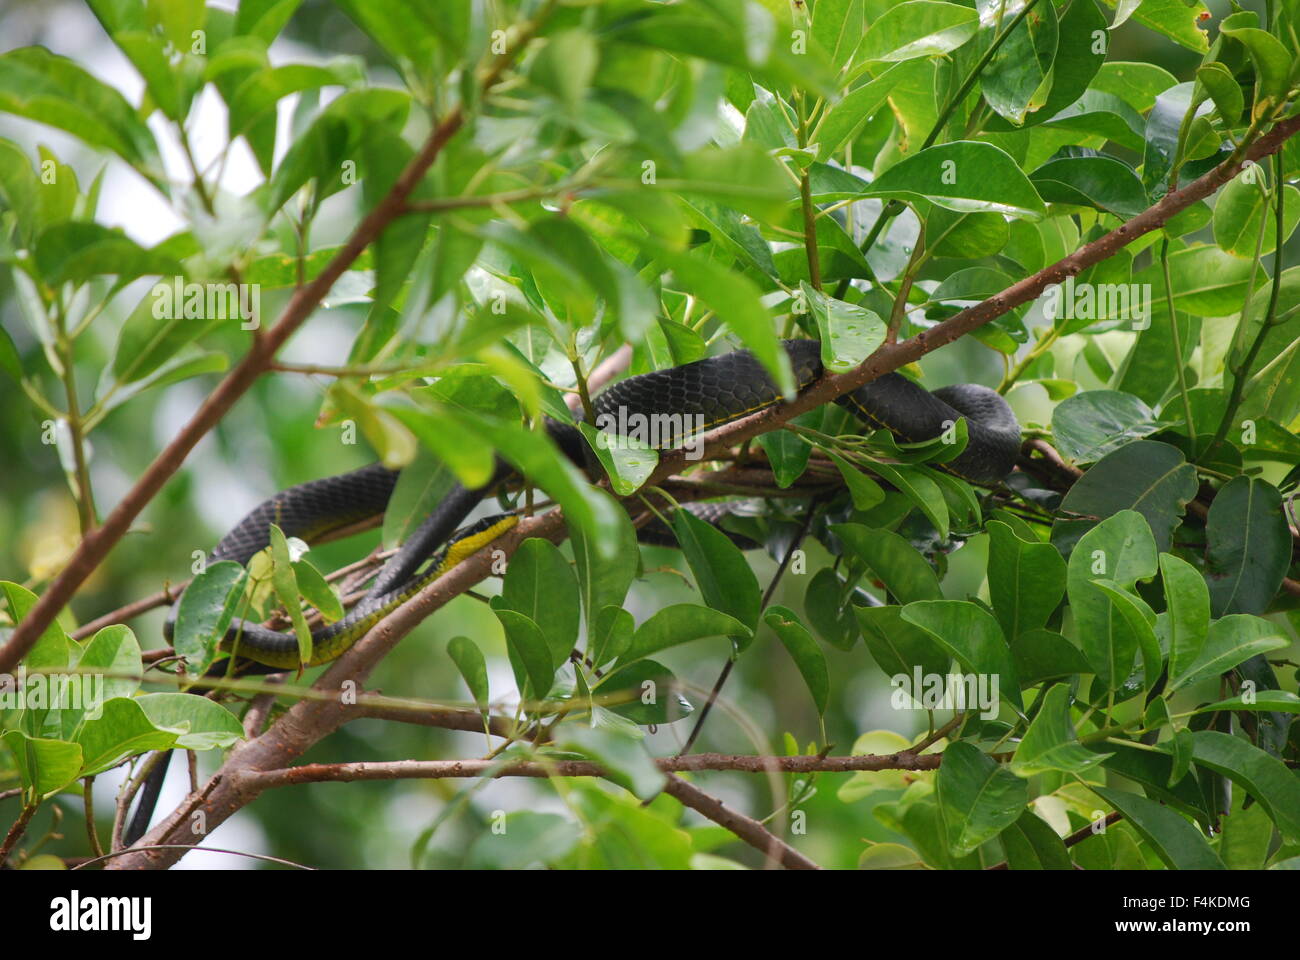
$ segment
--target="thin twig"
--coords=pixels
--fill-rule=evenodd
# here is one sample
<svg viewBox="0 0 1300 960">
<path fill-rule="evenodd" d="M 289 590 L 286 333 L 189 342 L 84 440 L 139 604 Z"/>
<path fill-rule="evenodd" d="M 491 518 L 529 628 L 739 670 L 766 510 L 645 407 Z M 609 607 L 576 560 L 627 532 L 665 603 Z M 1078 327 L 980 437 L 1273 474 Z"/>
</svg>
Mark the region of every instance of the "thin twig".
<svg viewBox="0 0 1300 960">
<path fill-rule="evenodd" d="M 6 835 L 4 840 L 0 847 L 0 869 L 4 866 L 9 856 L 25 831 L 34 814 L 38 808 L 38 804 L 33 803 L 24 806 L 19 816 Z"/>
<path fill-rule="evenodd" d="M 760 822 L 742 813 L 727 808 L 723 802 L 675 775 L 669 775 L 663 790 L 684 805 L 723 827 L 768 857 L 769 861 L 791 869 L 815 870 L 820 869 L 819 865 L 771 832 Z"/>
<path fill-rule="evenodd" d="M 104 852 L 97 831 L 94 811 L 93 788 L 95 775 L 84 778 L 83 798 L 86 828 L 90 848 L 94 856 L 102 856 Z"/>
</svg>

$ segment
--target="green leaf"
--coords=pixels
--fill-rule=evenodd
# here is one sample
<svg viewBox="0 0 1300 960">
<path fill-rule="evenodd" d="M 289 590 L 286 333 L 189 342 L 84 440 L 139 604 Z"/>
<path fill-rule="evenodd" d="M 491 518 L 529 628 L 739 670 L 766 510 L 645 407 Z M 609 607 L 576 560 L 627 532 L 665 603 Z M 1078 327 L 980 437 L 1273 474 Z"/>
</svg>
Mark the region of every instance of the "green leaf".
<svg viewBox="0 0 1300 960">
<path fill-rule="evenodd" d="M 673 272 L 677 282 L 684 285 L 685 291 L 694 294 L 721 319 L 762 364 L 787 398 L 792 398 L 796 390 L 788 357 L 777 341 L 771 316 L 760 300 L 761 291 L 747 278 L 689 253 L 681 253 L 647 239 L 642 242 L 648 252 Z"/>
<path fill-rule="evenodd" d="M 175 616 L 172 644 L 179 656 L 185 657 L 186 674 L 196 677 L 210 666 L 238 605 L 247 573 L 235 561 L 218 561 L 208 565 L 186 588 Z"/>
<path fill-rule="evenodd" d="M 609 505 L 610 512 L 620 517 L 609 532 L 606 547 L 614 550 L 613 555 L 603 559 L 597 556 L 589 533 L 582 528 L 571 529 L 570 540 L 585 620 L 590 631 L 598 613 L 608 606 L 621 606 L 637 573 L 640 557 L 636 532 L 625 512 L 611 501 Z"/>
<path fill-rule="evenodd" d="M 1258 617 L 1244 614 L 1234 614 L 1217 619 L 1210 625 L 1204 645 L 1196 659 L 1181 672 L 1172 675 L 1168 688 L 1169 693 L 1202 680 L 1229 671 L 1254 655 L 1285 647 L 1289 643 L 1275 625 Z"/>
<path fill-rule="evenodd" d="M 344 92 L 320 112 L 306 131 L 294 141 L 274 172 L 263 199 L 264 207 L 268 214 L 278 210 L 309 180 L 317 181 L 315 200 L 319 202 L 348 186 L 343 179 L 345 161 L 355 158 L 363 141 L 385 131 L 398 132 L 406 120 L 411 101 L 410 94 L 394 89 L 369 88 Z"/>
<path fill-rule="evenodd" d="M 819 2 L 813 12 L 813 37 L 835 67 L 843 68 L 851 59 L 860 42 L 865 28 L 864 11 L 864 0 L 825 0 L 824 4 Z"/>
<path fill-rule="evenodd" d="M 926 516 L 938 532 L 941 538 L 946 539 L 949 531 L 949 514 L 946 501 L 939 486 L 928 474 L 927 468 L 900 464 L 888 464 L 873 461 L 871 469 L 892 485 Z"/>
<path fill-rule="evenodd" d="M 974 36 L 980 20 L 974 10 L 956 4 L 926 0 L 908 0 L 886 10 L 872 21 L 858 50 L 859 58 L 870 61 L 901 61 L 944 54 L 961 46 Z"/>
<path fill-rule="evenodd" d="M 948 839 L 948 852 L 955 857 L 966 856 L 1020 818 L 1028 802 L 1028 784 L 968 743 L 959 741 L 949 745 L 944 751 L 936 782 L 937 794 Z"/>
<path fill-rule="evenodd" d="M 1110 580 L 1096 579 L 1092 583 L 1109 598 L 1115 610 L 1119 612 L 1143 657 L 1143 675 L 1142 687 L 1143 691 L 1152 689 L 1159 679 L 1164 658 L 1155 630 L 1157 618 L 1145 601 L 1123 589 Z"/>
<path fill-rule="evenodd" d="M 785 607 L 777 605 L 769 608 L 764 614 L 764 622 L 773 629 L 795 663 L 811 694 L 819 715 L 823 717 L 827 708 L 829 696 L 829 674 L 824 654 L 794 613 Z"/>
<path fill-rule="evenodd" d="M 779 161 L 758 145 L 749 141 L 725 148 L 709 147 L 699 150 L 685 158 L 680 179 L 659 177 L 658 187 L 689 195 L 702 196 L 734 208 L 760 221 L 778 220 L 793 195 L 791 182 L 782 171 Z"/>
<path fill-rule="evenodd" d="M 1197 708 L 1196 713 L 1228 711 L 1261 711 L 1295 713 L 1300 713 L 1300 695 L 1288 691 L 1276 690 L 1259 690 L 1251 693 L 1248 697 L 1244 694 L 1213 703 Z"/>
<path fill-rule="evenodd" d="M 641 738 L 619 729 L 572 725 L 565 725 L 558 744 L 562 749 L 571 749 L 584 755 L 603 767 L 609 779 L 627 789 L 640 800 L 649 801 L 661 791 L 666 781 L 666 776 L 655 764 L 647 751 Z"/>
<path fill-rule="evenodd" d="M 207 698 L 188 693 L 154 693 L 141 696 L 134 701 L 156 727 L 176 733 L 176 746 L 199 751 L 229 747 L 244 737 L 244 731 L 238 718 L 223 706 Z"/>
<path fill-rule="evenodd" d="M 1013 654 L 1022 687 L 1032 686 L 1044 680 L 1057 679 L 1092 671 L 1081 651 L 1061 634 L 1045 629 L 1035 629 L 1021 635 L 1013 644 Z"/>
<path fill-rule="evenodd" d="M 1014 282 L 1010 276 L 1002 271 L 987 267 L 971 267 L 960 270 L 948 275 L 933 292 L 932 299 L 942 301 L 978 301 L 996 295 Z"/>
<path fill-rule="evenodd" d="M 671 517 L 674 533 L 689 564 L 700 592 L 707 606 L 732 616 L 752 632 L 757 627 L 760 610 L 760 590 L 756 576 L 740 550 L 724 533 L 685 510 L 676 510 Z M 732 639 L 742 651 L 753 637 L 738 635 Z"/>
<path fill-rule="evenodd" d="M 305 90 L 334 85 L 354 85 L 361 82 L 363 75 L 357 63 L 351 60 L 342 60 L 332 65 L 287 64 L 280 66 L 270 66 L 252 73 L 240 83 L 229 100 L 229 136 L 231 140 L 246 133 L 259 120 L 275 109 L 277 102 L 285 97 Z"/>
<path fill-rule="evenodd" d="M 870 844 L 859 857 L 857 866 L 859 870 L 884 870 L 925 869 L 925 864 L 918 853 L 910 847 L 902 844 L 885 842 Z"/>
<path fill-rule="evenodd" d="M 49 668 L 64 668 L 70 664 L 70 640 L 57 620 L 48 625 L 22 662 L 30 670 Z M 22 622 L 37 601 L 36 595 L 19 584 L 8 581 L 0 581 L 0 588 L 5 596 L 11 621 L 15 624 Z"/>
<path fill-rule="evenodd" d="M 55 794 L 74 781 L 80 774 L 83 758 L 81 746 L 77 743 L 59 740 L 34 738 L 18 730 L 11 730 L 0 736 L 13 753 L 23 787 L 39 799 Z"/>
<path fill-rule="evenodd" d="M 598 697 L 607 699 L 610 711 L 639 725 L 671 723 L 684 717 L 693 711 L 693 707 L 680 692 L 680 683 L 672 672 L 656 661 L 643 660 L 616 671 L 602 680 L 594 692 Z"/>
<path fill-rule="evenodd" d="M 1181 450 L 1168 444 L 1139 439 L 1104 456 L 1073 485 L 1060 505 L 1060 513 L 1091 517 L 1109 518 L 1123 511 L 1137 511 L 1144 518 L 1161 552 L 1170 550 L 1174 530 L 1181 521 L 1187 503 L 1195 497 L 1198 487 L 1195 468 L 1187 462 Z"/>
<path fill-rule="evenodd" d="M 1252 796 L 1267 809 L 1271 818 L 1287 842 L 1300 842 L 1300 781 L 1283 762 L 1240 738 L 1213 730 L 1205 730 L 1192 733 L 1194 762 L 1225 776 Z"/>
<path fill-rule="evenodd" d="M 596 669 L 623 656 L 631 644 L 635 628 L 634 620 L 631 614 L 619 606 L 609 605 L 600 609 L 588 630 L 587 647 L 590 662 Z"/>
<path fill-rule="evenodd" d="M 1028 176 L 1044 201 L 1092 207 L 1114 214 L 1122 219 L 1134 217 L 1149 206 L 1146 191 L 1136 173 L 1125 163 L 1107 156 L 1078 156 L 1052 160 L 1036 169 Z"/>
<path fill-rule="evenodd" d="M 829 297 L 804 281 L 800 286 L 808 302 L 820 335 L 822 361 L 828 371 L 844 372 L 857 366 L 877 349 L 885 340 L 886 325 L 879 315 L 866 308 Z"/>
<path fill-rule="evenodd" d="M 491 607 L 504 628 L 508 652 L 519 689 L 525 699 L 538 700 L 544 699 L 551 690 L 557 665 L 546 637 L 539 626 L 527 616 L 505 607 L 499 602 L 494 602 Z"/>
<path fill-rule="evenodd" d="M 177 739 L 176 733 L 158 729 L 142 708 L 139 701 L 125 698 L 115 698 L 105 702 L 99 716 L 86 722 L 76 739 L 82 750 L 83 764 L 79 776 L 95 775 L 108 769 L 124 758 L 149 751 L 169 748 Z"/>
<path fill-rule="evenodd" d="M 339 0 L 337 5 L 359 26 L 400 66 L 404 60 L 425 70 L 440 51 L 453 60 L 458 60 L 467 41 L 470 25 L 469 4 L 461 0 L 412 7 L 403 0 Z"/>
<path fill-rule="evenodd" d="M 467 863 L 472 869 L 493 870 L 520 870 L 537 864 L 548 865 L 569 855 L 578 844 L 582 834 L 579 825 L 556 814 L 522 810 L 505 814 L 502 832 L 484 829 L 470 849 Z"/>
<path fill-rule="evenodd" d="M 1053 437 L 1059 451 L 1074 463 L 1092 463 L 1135 440 L 1156 432 L 1166 426 L 1142 400 L 1130 394 L 1109 390 L 1090 390 L 1073 395 L 1057 405 L 1052 414 Z"/>
<path fill-rule="evenodd" d="M 980 75 L 980 87 L 986 102 L 998 114 L 1016 126 L 1022 125 L 1028 113 L 1040 110 L 1046 103 L 1053 84 L 1053 68 L 1058 46 L 1058 21 L 1053 5 L 1037 5 L 1011 32 Z M 1003 23 L 1015 13 L 996 2 L 984 4 L 979 8 L 985 17 L 993 16 L 995 24 L 1000 13 Z"/>
<path fill-rule="evenodd" d="M 157 285 L 143 297 L 122 326 L 114 353 L 112 372 L 116 383 L 123 384 L 137 383 L 161 368 L 190 342 L 224 322 L 236 327 L 241 322 L 236 314 L 224 319 L 219 317 L 196 316 L 182 304 L 174 305 L 173 287 Z M 233 302 L 224 298 L 219 301 L 222 306 Z"/>
<path fill-rule="evenodd" d="M 579 606 L 578 587 L 572 568 L 552 541 L 531 537 L 522 543 L 510 559 L 500 595 L 500 609 L 512 610 L 530 619 L 544 634 L 549 649 L 552 669 L 565 661 L 576 646 L 579 623 Z"/>
<path fill-rule="evenodd" d="M 1055 60 L 1052 65 L 1050 89 L 1045 103 L 1024 117 L 1024 126 L 1032 126 L 1055 118 L 1084 95 L 1106 58 L 1106 49 L 1098 49 L 1097 32 L 1107 29 L 1107 21 L 1093 0 L 1083 0 L 1071 4 L 1061 17 L 1058 27 L 1058 43 Z M 1014 129 L 1013 125 L 999 117 L 985 127 L 990 130 Z M 1002 16 L 1014 15 L 1014 8 L 1008 7 Z"/>
<path fill-rule="evenodd" d="M 425 448 L 421 448 L 412 462 L 400 472 L 385 512 L 381 541 L 385 547 L 391 549 L 404 542 L 442 500 L 457 482 L 455 476 L 445 462 Z"/>
<path fill-rule="evenodd" d="M 757 440 L 767 457 L 777 486 L 782 489 L 787 489 L 805 472 L 811 452 L 811 445 L 805 438 L 789 429 L 778 429 L 760 435 Z M 822 414 L 818 411 L 813 411 L 794 420 L 802 425 L 814 427 L 820 425 Z"/>
<path fill-rule="evenodd" d="M 1210 596 L 1204 579 L 1195 567 L 1171 554 L 1161 553 L 1159 563 L 1166 603 L 1166 631 L 1168 635 L 1169 673 L 1171 678 L 1179 677 L 1186 673 L 1198 658 L 1205 644 L 1210 624 Z"/>
<path fill-rule="evenodd" d="M 1090 785 L 1090 789 L 1116 810 L 1121 813 L 1170 869 L 1195 870 L 1216 870 L 1225 869 L 1222 862 L 1196 827 L 1173 810 L 1136 794 Z"/>
<path fill-rule="evenodd" d="M 1018 745 L 1010 765 L 1011 771 L 1022 778 L 1054 770 L 1078 774 L 1100 763 L 1111 755 L 1090 751 L 1078 743 L 1070 718 L 1070 694 L 1066 684 L 1055 684 L 1044 694 L 1037 713 Z"/>
<path fill-rule="evenodd" d="M 300 4 L 302 0 L 241 0 L 239 7 L 235 28 L 236 34 L 254 36 L 269 46 L 279 34 Z"/>
<path fill-rule="evenodd" d="M 905 681 L 909 687 L 914 687 L 914 672 L 919 669 L 922 677 L 945 674 L 953 658 L 944 645 L 939 644 L 929 632 L 902 618 L 904 607 L 893 605 L 874 607 L 862 607 L 849 604 L 860 625 L 865 643 L 874 661 L 884 673 L 894 679 L 896 688 Z"/>
<path fill-rule="evenodd" d="M 429 450 L 452 470 L 459 481 L 469 489 L 485 485 L 493 476 L 495 464 L 491 449 L 481 443 L 475 434 L 447 410 L 427 408 L 404 403 L 400 394 L 393 393 L 383 398 L 378 410 L 395 418 Z"/>
<path fill-rule="evenodd" d="M 1006 219 L 996 213 L 959 213 L 934 206 L 926 220 L 927 246 L 933 257 L 972 259 L 992 255 L 1005 247 L 1009 238 L 1009 230 Z"/>
<path fill-rule="evenodd" d="M 1209 511 L 1206 523 L 1206 571 L 1213 614 L 1219 616 L 1229 613 L 1264 613 L 1272 602 L 1291 562 L 1291 538 L 1278 490 L 1266 481 L 1239 475 L 1219 490 Z"/>
<path fill-rule="evenodd" d="M 1258 243 L 1260 254 L 1270 254 L 1277 246 L 1277 234 L 1275 206 L 1260 177 L 1258 182 L 1248 183 L 1243 177 L 1236 177 L 1225 186 L 1217 198 L 1213 212 L 1213 230 L 1216 244 L 1234 256 L 1251 259 L 1255 257 Z M 1300 190 L 1287 184 L 1283 204 L 1283 242 L 1289 239 L 1300 219 Z M 1260 238 L 1261 225 L 1263 229 L 1262 244 Z"/>
<path fill-rule="evenodd" d="M 1251 276 L 1251 262 L 1225 252 L 1216 246 L 1199 245 L 1171 251 L 1168 257 L 1175 311 L 1210 317 L 1229 316 L 1239 311 Z M 1150 289 L 1158 292 L 1152 303 L 1153 312 L 1159 315 L 1165 308 L 1163 271 L 1158 256 L 1151 265 L 1133 274 L 1132 283 L 1151 284 Z"/>
<path fill-rule="evenodd" d="M 578 426 L 610 480 L 611 488 L 620 496 L 627 496 L 637 491 L 653 473 L 658 464 L 659 456 L 658 450 L 633 437 L 599 429 L 583 421 Z"/>
<path fill-rule="evenodd" d="M 1143 138 L 1145 142 L 1142 166 L 1143 182 L 1154 197 L 1161 197 L 1168 190 L 1168 179 L 1173 169 L 1180 143 L 1179 136 L 1183 121 L 1191 106 L 1196 87 L 1192 81 L 1174 85 L 1158 94 L 1147 116 Z M 1209 105 L 1205 104 L 1196 109 L 1208 111 Z"/>
<path fill-rule="evenodd" d="M 281 528 L 275 523 L 268 526 L 272 565 L 272 582 L 277 599 L 284 608 L 293 624 L 298 643 L 299 663 L 310 664 L 313 656 L 313 638 L 302 609 L 296 575 L 287 540 Z"/>
<path fill-rule="evenodd" d="M 162 189 L 166 186 L 162 164 L 154 138 L 143 120 L 120 93 L 101 82 L 71 60 L 51 53 L 42 47 L 28 46 L 0 55 L 0 111 L 11 113 L 67 131 L 89 145 L 115 152 Z"/>
<path fill-rule="evenodd" d="M 1043 627 L 1064 596 L 1066 585 L 1066 565 L 1058 550 L 1050 544 L 1039 541 L 1029 542 L 1022 539 L 1005 522 L 991 521 L 985 526 L 990 537 L 988 567 L 989 596 L 996 616 L 1005 636 L 1011 639 L 1014 648 L 1016 638 L 1031 630 Z"/>
<path fill-rule="evenodd" d="M 1196 79 L 1209 94 L 1215 105 L 1223 122 L 1230 127 L 1238 125 L 1245 106 L 1240 86 L 1230 70 L 1223 63 L 1213 62 L 1197 68 Z"/>
<path fill-rule="evenodd" d="M 1203 53 L 1209 48 L 1206 33 L 1200 25 L 1208 19 L 1210 14 L 1205 5 L 1199 0 L 1141 0 L 1132 13 L 1133 20 L 1159 33 L 1163 34 L 1182 46 L 1199 53 Z"/>
<path fill-rule="evenodd" d="M 345 612 L 338 594 L 321 573 L 312 564 L 305 560 L 299 560 L 291 563 L 301 596 L 320 612 L 325 622 L 335 622 L 343 617 Z"/>
<path fill-rule="evenodd" d="M 1258 93 L 1261 98 L 1272 98 L 1279 101 L 1288 92 L 1295 60 L 1293 56 L 1276 36 L 1258 27 L 1258 15 L 1252 11 L 1239 11 L 1223 21 L 1220 28 L 1222 34 L 1234 38 L 1244 45 L 1255 67 Z"/>
<path fill-rule="evenodd" d="M 595 38 L 585 30 L 571 29 L 552 34 L 530 62 L 529 80 L 549 93 L 569 110 L 576 110 L 591 84 L 600 58 L 600 52 Z"/>
<path fill-rule="evenodd" d="M 696 215 L 694 219 L 700 227 L 708 232 L 712 241 L 728 251 L 742 263 L 748 263 L 768 276 L 775 279 L 778 275 L 770 247 L 755 225 L 744 220 L 739 212 L 731 208 L 700 197 L 682 197 L 682 204 Z"/>
<path fill-rule="evenodd" d="M 1256 804 L 1243 808 L 1239 802 L 1234 802 L 1234 808 L 1222 822 L 1223 830 L 1219 845 L 1219 853 L 1229 870 L 1258 870 L 1264 867 L 1274 837 L 1274 827 L 1263 804 Z"/>
<path fill-rule="evenodd" d="M 1131 589 L 1136 581 L 1152 578 L 1157 570 L 1157 551 L 1150 529 L 1141 514 L 1131 510 L 1123 510 L 1103 521 L 1083 536 L 1070 554 L 1067 570 L 1068 594 L 1080 646 L 1101 682 L 1114 690 L 1127 679 L 1135 662 L 1138 640 L 1121 611 L 1117 609 L 1112 599 L 1092 581 L 1106 579 L 1124 589 Z"/>
<path fill-rule="evenodd" d="M 883 489 L 873 480 L 830 449 L 825 451 L 839 470 L 848 488 L 855 510 L 866 511 L 883 502 L 885 498 Z"/>
<path fill-rule="evenodd" d="M 968 601 L 934 600 L 910 603 L 901 610 L 903 619 L 927 631 L 971 673 L 988 677 L 998 676 L 998 693 L 1019 712 L 1024 713 L 1020 685 L 1011 651 L 995 619 L 980 606 Z"/>
<path fill-rule="evenodd" d="M 936 600 L 942 597 L 938 578 L 933 568 L 909 542 L 894 532 L 883 529 L 873 529 L 861 524 L 831 524 L 829 530 L 874 571 L 892 595 L 902 604 L 923 600 Z"/>
<path fill-rule="evenodd" d="M 1012 158 L 998 147 L 984 142 L 958 141 L 930 147 L 902 160 L 882 173 L 864 192 L 865 196 L 895 198 L 909 201 L 928 200 L 942 207 L 960 212 L 995 212 L 1018 218 L 1039 219 L 1046 215 L 1045 207 L 1033 186 Z"/>
<path fill-rule="evenodd" d="M 486 662 L 481 650 L 472 640 L 463 636 L 455 636 L 448 643 L 448 652 L 478 707 L 485 710 L 489 701 L 489 681 Z"/>
<path fill-rule="evenodd" d="M 864 84 L 848 92 L 826 112 L 816 131 L 818 159 L 824 162 L 846 143 L 855 138 L 868 119 L 884 107 L 889 96 L 903 75 L 892 66 Z"/>
<path fill-rule="evenodd" d="M 120 697 L 131 697 L 139 687 L 143 669 L 140 646 L 132 630 L 125 625 L 117 624 L 102 628 L 92 637 L 77 663 L 78 669 L 82 671 L 124 674 L 124 676 L 104 676 L 104 700 Z"/>
<path fill-rule="evenodd" d="M 337 379 L 327 392 L 327 400 L 343 417 L 355 421 L 362 434 L 375 450 L 383 464 L 390 469 L 400 469 L 413 461 L 419 446 L 411 430 L 389 409 L 378 404 L 373 395 L 355 383 L 344 379 Z"/>
<path fill-rule="evenodd" d="M 1027 809 L 1013 824 L 1005 829 L 999 836 L 1006 854 L 1009 869 L 1016 870 L 1034 869 L 1039 870 L 1070 870 L 1075 868 L 1062 840 L 1047 822 Z"/>
<path fill-rule="evenodd" d="M 657 611 L 636 629 L 629 645 L 620 657 L 620 663 L 624 665 L 649 656 L 664 649 L 707 637 L 720 636 L 737 636 L 749 640 L 752 636 L 752 630 L 734 617 L 710 607 L 687 603 L 669 605 Z"/>
<path fill-rule="evenodd" d="M 70 221 L 52 225 L 41 234 L 34 253 L 34 265 L 44 281 L 51 286 L 58 286 L 66 282 L 80 284 L 97 275 L 108 274 L 117 276 L 119 285 L 145 275 L 173 276 L 183 274 L 182 266 L 172 257 L 144 249 L 118 228 L 109 228 L 94 222 Z"/>
<path fill-rule="evenodd" d="M 913 772 L 891 769 L 857 771 L 838 789 L 836 796 L 842 803 L 853 803 L 879 791 L 905 789 L 913 779 Z M 907 750 L 914 745 L 912 741 L 891 730 L 874 730 L 859 735 L 849 751 L 849 755 L 858 756 L 874 755 L 881 756 L 890 756 Z M 928 773 L 921 773 L 918 777 L 930 777 Z M 932 749 L 926 752 L 938 752 Z"/>
</svg>

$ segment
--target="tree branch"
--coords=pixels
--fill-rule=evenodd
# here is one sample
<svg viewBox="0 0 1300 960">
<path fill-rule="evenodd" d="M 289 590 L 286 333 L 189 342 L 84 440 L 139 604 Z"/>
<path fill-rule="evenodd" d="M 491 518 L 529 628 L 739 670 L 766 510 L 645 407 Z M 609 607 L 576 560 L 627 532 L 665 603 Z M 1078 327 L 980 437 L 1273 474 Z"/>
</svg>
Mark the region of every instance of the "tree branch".
<svg viewBox="0 0 1300 960">
<path fill-rule="evenodd" d="M 726 808 L 723 802 L 677 776 L 669 774 L 663 791 L 677 799 L 680 803 L 730 831 L 740 839 L 766 855 L 771 863 L 777 863 L 790 869 L 815 870 L 821 869 L 819 865 L 768 830 L 762 823 L 737 811 Z"/>
</svg>

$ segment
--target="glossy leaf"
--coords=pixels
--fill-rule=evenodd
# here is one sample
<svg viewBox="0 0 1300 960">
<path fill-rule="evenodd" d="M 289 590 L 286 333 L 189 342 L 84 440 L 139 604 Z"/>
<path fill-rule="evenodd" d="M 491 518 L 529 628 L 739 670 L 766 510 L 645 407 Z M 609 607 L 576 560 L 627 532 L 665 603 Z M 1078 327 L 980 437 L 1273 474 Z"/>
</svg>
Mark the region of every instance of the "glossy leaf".
<svg viewBox="0 0 1300 960">
<path fill-rule="evenodd" d="M 825 715 L 828 703 L 830 681 L 825 656 L 810 634 L 794 613 L 787 608 L 777 605 L 769 608 L 764 614 L 764 622 L 771 627 L 794 661 L 810 692 L 819 715 Z"/>
<path fill-rule="evenodd" d="M 947 746 L 936 782 L 937 792 L 945 823 L 950 855 L 958 857 L 972 853 L 985 841 L 995 836 L 1021 816 L 1029 799 L 1027 783 L 969 744 L 960 741 Z"/>
<path fill-rule="evenodd" d="M 1229 613 L 1265 613 L 1275 595 L 1291 561 L 1291 538 L 1282 510 L 1281 496 L 1275 487 L 1261 479 L 1241 476 L 1233 479 L 1217 493 L 1206 520 L 1206 571 L 1213 613 L 1218 616 Z"/>
</svg>

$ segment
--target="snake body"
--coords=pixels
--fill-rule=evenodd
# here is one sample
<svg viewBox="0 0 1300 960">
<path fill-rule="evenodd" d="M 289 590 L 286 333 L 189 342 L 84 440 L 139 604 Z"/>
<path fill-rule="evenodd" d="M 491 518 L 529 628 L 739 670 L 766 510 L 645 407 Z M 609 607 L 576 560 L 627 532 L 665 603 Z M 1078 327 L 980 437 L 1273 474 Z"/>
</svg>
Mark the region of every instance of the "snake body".
<svg viewBox="0 0 1300 960">
<path fill-rule="evenodd" d="M 943 468 L 976 484 L 994 485 L 1011 471 L 1020 445 L 1020 427 L 1003 398 L 988 388 L 966 384 L 931 392 L 892 372 L 836 400 L 869 426 L 889 429 L 902 442 L 933 439 L 963 416 L 968 420 L 967 448 Z M 343 619 L 314 630 L 311 666 L 335 659 L 386 614 L 460 560 L 489 543 L 512 525 L 515 518 L 488 518 L 458 533 L 456 528 L 491 490 L 514 472 L 500 460 L 490 482 L 473 490 L 456 485 L 380 572 L 367 595 Z M 619 417 L 681 415 L 706 430 L 779 403 L 784 398 L 761 363 L 746 351 L 738 351 L 628 378 L 601 392 L 592 405 L 597 425 Z M 210 558 L 245 563 L 268 544 L 268 525 L 276 522 L 286 534 L 310 541 L 384 512 L 398 475 L 377 464 L 340 475 L 288 488 L 253 510 L 220 541 Z M 293 669 L 299 666 L 298 638 L 251 623 L 235 621 L 222 642 L 241 656 L 270 668 Z M 823 370 L 818 340 L 787 340 L 783 344 L 800 391 L 821 377 Z M 592 472 L 595 459 L 577 427 L 549 420 L 546 427 L 565 455 Z M 170 639 L 179 601 L 165 627 Z"/>
</svg>

